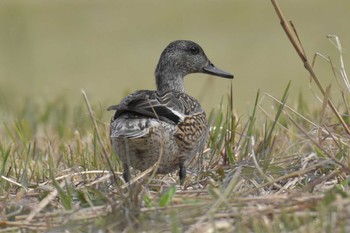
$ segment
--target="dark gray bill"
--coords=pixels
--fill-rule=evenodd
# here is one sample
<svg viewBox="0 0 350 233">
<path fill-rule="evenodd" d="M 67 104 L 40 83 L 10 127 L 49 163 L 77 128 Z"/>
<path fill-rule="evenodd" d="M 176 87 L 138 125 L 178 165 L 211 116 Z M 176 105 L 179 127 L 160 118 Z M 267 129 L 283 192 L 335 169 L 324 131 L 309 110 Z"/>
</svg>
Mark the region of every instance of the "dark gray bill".
<svg viewBox="0 0 350 233">
<path fill-rule="evenodd" d="M 203 73 L 205 73 L 221 77 L 226 78 L 233 79 L 234 77 L 233 75 L 216 67 L 210 62 L 209 63 L 206 67 L 203 68 Z"/>
</svg>

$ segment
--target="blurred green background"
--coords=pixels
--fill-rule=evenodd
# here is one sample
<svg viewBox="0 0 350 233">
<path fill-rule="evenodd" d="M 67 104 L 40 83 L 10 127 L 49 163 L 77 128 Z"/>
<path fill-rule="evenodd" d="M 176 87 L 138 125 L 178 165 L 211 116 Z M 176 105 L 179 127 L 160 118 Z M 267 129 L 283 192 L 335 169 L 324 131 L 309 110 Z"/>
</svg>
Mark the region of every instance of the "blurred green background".
<svg viewBox="0 0 350 233">
<path fill-rule="evenodd" d="M 301 89 L 312 103 L 312 97 L 307 89 L 308 75 L 283 31 L 270 1 L 266 0 L 187 1 L 152 1 L 136 0 L 132 1 L 82 0 L 38 0 L 34 1 L 2 0 L 0 4 L 0 97 L 2 104 L 8 107 L 20 105 L 29 99 L 42 103 L 61 95 L 65 96 L 73 103 L 82 102 L 81 89 L 86 91 L 91 101 L 108 105 L 118 103 L 126 93 L 139 89 L 154 89 L 154 70 L 160 54 L 168 43 L 177 39 L 187 39 L 195 41 L 201 45 L 212 62 L 217 66 L 234 74 L 235 78 L 232 82 L 234 94 L 234 104 L 240 114 L 245 114 L 251 109 L 258 89 L 276 96 L 281 96 L 288 81 L 292 80 L 290 101 L 296 100 Z M 337 62 L 338 58 L 337 51 L 325 37 L 329 34 L 334 34 L 339 36 L 345 49 L 350 49 L 350 0 L 331 0 L 281 0 L 279 3 L 287 18 L 293 19 L 310 59 L 316 51 L 329 55 Z M 186 78 L 186 89 L 189 94 L 199 99 L 203 106 L 208 111 L 217 106 L 223 95 L 229 92 L 231 81 L 197 73 Z M 332 72 L 327 62 L 319 60 L 315 68 L 324 84 L 334 83 Z M 349 57 L 345 55 L 348 69 Z"/>
</svg>

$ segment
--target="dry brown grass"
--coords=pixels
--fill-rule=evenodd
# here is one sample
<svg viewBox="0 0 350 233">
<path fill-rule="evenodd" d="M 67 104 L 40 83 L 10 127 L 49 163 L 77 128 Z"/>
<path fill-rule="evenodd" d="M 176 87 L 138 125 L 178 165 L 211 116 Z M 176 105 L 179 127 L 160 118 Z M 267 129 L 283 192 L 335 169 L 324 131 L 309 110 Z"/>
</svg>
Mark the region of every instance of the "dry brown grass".
<svg viewBox="0 0 350 233">
<path fill-rule="evenodd" d="M 202 157 L 194 161 L 184 185 L 179 187 L 176 173 L 163 176 L 152 175 L 153 168 L 141 174 L 134 170 L 132 183 L 126 185 L 122 179 L 120 163 L 110 148 L 108 136 L 108 125 L 103 122 L 103 108 L 96 106 L 92 107 L 84 94 L 88 110 L 82 111 L 81 105 L 73 111 L 66 107 L 64 101 L 50 103 L 46 109 L 40 110 L 28 106 L 21 111 L 21 115 L 27 116 L 35 110 L 36 114 L 31 117 L 7 122 L 1 130 L 0 154 L 2 163 L 0 167 L 0 232 L 35 232 L 40 231 L 63 232 L 136 232 L 326 232 L 348 232 L 350 228 L 349 154 L 348 103 L 349 97 L 340 41 L 334 35 L 330 39 L 337 44 L 341 59 L 340 70 L 328 59 L 331 68 L 338 81 L 338 89 L 342 94 L 343 100 L 337 107 L 333 102 L 331 92 L 320 83 L 313 69 L 314 61 L 310 63 L 305 53 L 300 39 L 292 23 L 286 21 L 276 3 L 272 0 L 283 27 L 302 61 L 322 95 L 320 105 L 311 107 L 301 98 L 296 108 L 286 105 L 289 84 L 280 99 L 267 94 L 258 94 L 250 115 L 247 119 L 237 116 L 232 107 L 232 94 L 221 108 L 212 112 L 210 138 Z M 79 124 L 72 127 L 66 122 L 77 117 Z M 58 105 L 63 107 L 51 108 Z"/>
</svg>

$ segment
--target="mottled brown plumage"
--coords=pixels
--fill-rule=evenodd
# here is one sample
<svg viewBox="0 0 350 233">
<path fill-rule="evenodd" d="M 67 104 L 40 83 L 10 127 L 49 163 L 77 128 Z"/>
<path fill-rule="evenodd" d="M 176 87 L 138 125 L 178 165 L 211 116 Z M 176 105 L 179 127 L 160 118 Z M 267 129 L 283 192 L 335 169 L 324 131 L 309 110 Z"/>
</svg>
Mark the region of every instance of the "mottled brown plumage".
<svg viewBox="0 0 350 233">
<path fill-rule="evenodd" d="M 162 150 L 162 158 L 157 170 L 157 174 L 166 174 L 174 171 L 179 168 L 180 184 L 185 180 L 187 163 L 198 153 L 202 152 L 208 132 L 208 127 L 205 113 L 202 109 L 198 101 L 184 92 L 184 76 L 191 73 L 206 73 L 227 78 L 233 78 L 232 75 L 215 67 L 209 60 L 200 46 L 192 41 L 181 40 L 170 43 L 162 53 L 155 72 L 157 87 L 156 91 L 143 90 L 134 92 L 123 99 L 119 105 L 112 106 L 107 110 L 117 110 L 111 121 L 110 130 L 110 137 L 112 146 L 122 161 L 124 170 L 123 176 L 126 182 L 130 180 L 130 166 L 139 170 L 144 171 L 156 163 Z"/>
</svg>

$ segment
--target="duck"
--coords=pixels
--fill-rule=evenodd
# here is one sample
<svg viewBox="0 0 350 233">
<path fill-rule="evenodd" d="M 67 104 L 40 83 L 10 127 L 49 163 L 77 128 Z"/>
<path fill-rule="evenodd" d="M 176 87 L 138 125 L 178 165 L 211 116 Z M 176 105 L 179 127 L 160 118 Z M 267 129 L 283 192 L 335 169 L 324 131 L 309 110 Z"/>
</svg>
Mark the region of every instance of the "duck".
<svg viewBox="0 0 350 233">
<path fill-rule="evenodd" d="M 167 174 L 178 170 L 180 184 L 184 183 L 188 164 L 198 153 L 202 153 L 208 136 L 209 129 L 205 111 L 196 99 L 185 92 L 184 77 L 193 73 L 202 73 L 229 79 L 234 79 L 232 74 L 216 67 L 207 57 L 201 46 L 191 40 L 177 40 L 170 43 L 162 52 L 155 70 L 156 90 L 138 90 L 128 95 L 117 105 L 110 106 L 107 111 L 115 111 L 110 123 L 110 139 L 111 145 L 122 164 L 124 181 L 129 182 L 131 178 L 130 167 L 143 171 L 158 163 L 156 174 Z"/>
</svg>

